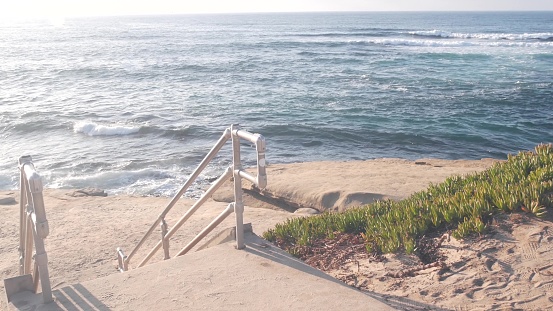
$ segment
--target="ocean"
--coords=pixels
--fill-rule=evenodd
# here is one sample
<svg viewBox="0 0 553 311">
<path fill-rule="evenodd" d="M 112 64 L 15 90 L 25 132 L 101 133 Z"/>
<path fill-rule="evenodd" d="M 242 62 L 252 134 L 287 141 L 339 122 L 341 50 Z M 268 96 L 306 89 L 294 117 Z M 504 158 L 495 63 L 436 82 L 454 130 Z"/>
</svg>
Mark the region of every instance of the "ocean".
<svg viewBox="0 0 553 311">
<path fill-rule="evenodd" d="M 455 159 L 503 158 L 541 143 L 553 142 L 553 12 L 434 12 L 430 13 L 354 12 L 348 13 L 224 14 L 210 15 L 138 16 L 40 20 L 20 22 L 0 22 L 0 189 L 18 189 L 17 159 L 31 154 L 47 188 L 99 187 L 111 194 L 173 196 L 229 125 L 240 124 L 244 129 L 266 136 L 268 164 L 324 160 L 352 160 L 392 157 L 415 159 L 428 157 Z M 230 147 L 225 148 L 186 195 L 195 196 L 232 161 Z M 254 164 L 253 147 L 243 144 L 245 165 Z"/>
</svg>

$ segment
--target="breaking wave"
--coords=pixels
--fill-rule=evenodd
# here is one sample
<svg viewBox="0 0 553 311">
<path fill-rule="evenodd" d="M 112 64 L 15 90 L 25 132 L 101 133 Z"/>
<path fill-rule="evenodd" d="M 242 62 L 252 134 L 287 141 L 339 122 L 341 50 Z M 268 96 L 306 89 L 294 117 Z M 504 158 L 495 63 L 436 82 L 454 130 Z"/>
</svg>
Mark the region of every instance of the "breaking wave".
<svg viewBox="0 0 553 311">
<path fill-rule="evenodd" d="M 459 33 L 451 32 L 440 30 L 431 30 L 429 31 L 413 31 L 406 33 L 413 36 L 428 37 L 444 38 L 465 39 L 474 39 L 497 40 L 522 41 L 532 40 L 547 41 L 553 41 L 553 33 L 525 33 L 521 34 L 511 33 Z"/>
<path fill-rule="evenodd" d="M 532 47 L 536 48 L 545 47 L 553 47 L 553 42 L 519 42 L 507 41 L 503 42 L 499 41 L 484 42 L 480 41 L 460 40 L 430 40 L 409 39 L 397 38 L 390 38 L 388 39 L 358 40 L 353 40 L 349 43 L 358 44 L 369 44 L 393 46 L 410 46 L 433 47 L 500 47 Z"/>
<path fill-rule="evenodd" d="M 75 133 L 81 133 L 85 134 L 89 136 L 107 136 L 126 135 L 133 134 L 139 132 L 140 127 L 136 126 L 108 125 L 102 125 L 92 122 L 88 122 L 84 121 L 75 123 L 73 129 Z"/>
</svg>

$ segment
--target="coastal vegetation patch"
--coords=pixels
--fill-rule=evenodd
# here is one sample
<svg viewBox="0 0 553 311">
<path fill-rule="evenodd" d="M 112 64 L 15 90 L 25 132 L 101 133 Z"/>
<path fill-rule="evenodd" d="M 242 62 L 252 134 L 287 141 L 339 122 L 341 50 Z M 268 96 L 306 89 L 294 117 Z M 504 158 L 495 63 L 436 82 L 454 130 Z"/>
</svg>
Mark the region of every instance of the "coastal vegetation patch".
<svg viewBox="0 0 553 311">
<path fill-rule="evenodd" d="M 334 240 L 345 241 L 345 237 L 360 237 L 365 250 L 370 254 L 377 255 L 387 253 L 403 252 L 428 257 L 424 262 L 434 262 L 440 259 L 434 252 L 429 252 L 428 236 L 436 236 L 448 232 L 457 239 L 463 239 L 473 235 L 483 234 L 489 227 L 495 214 L 504 213 L 527 213 L 541 218 L 553 205 L 553 147 L 550 143 L 536 146 L 534 151 L 522 152 L 516 155 L 509 155 L 507 161 L 498 162 L 485 171 L 464 176 L 455 175 L 438 184 L 431 184 L 426 190 L 415 193 L 408 198 L 400 201 L 385 200 L 339 212 L 328 212 L 315 216 L 290 219 L 265 232 L 263 237 L 292 254 L 303 259 L 310 253 L 310 247 L 322 244 L 332 244 Z"/>
</svg>

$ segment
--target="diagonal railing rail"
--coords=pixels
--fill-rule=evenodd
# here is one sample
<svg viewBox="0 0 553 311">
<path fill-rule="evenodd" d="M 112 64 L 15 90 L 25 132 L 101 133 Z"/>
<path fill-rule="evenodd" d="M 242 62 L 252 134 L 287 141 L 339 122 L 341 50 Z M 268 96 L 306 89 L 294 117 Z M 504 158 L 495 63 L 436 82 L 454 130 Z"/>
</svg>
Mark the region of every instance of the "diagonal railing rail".
<svg viewBox="0 0 553 311">
<path fill-rule="evenodd" d="M 224 132 L 217 142 L 193 172 L 185 183 L 160 214 L 143 237 L 129 254 L 125 255 L 121 248 L 117 248 L 118 268 L 121 272 L 127 271 L 131 260 L 158 226 L 161 230 L 161 239 L 138 265 L 137 267 L 143 266 L 154 256 L 156 252 L 163 248 L 165 260 L 170 258 L 169 240 L 177 231 L 227 180 L 233 177 L 234 185 L 234 201 L 202 231 L 175 255 L 179 256 L 188 252 L 202 239 L 234 211 L 236 222 L 236 241 L 238 249 L 244 249 L 243 224 L 243 217 L 244 207 L 242 197 L 242 177 L 251 182 L 260 189 L 265 188 L 267 183 L 265 153 L 266 148 L 264 136 L 255 134 L 240 129 L 239 125 L 230 125 Z M 209 188 L 176 223 L 173 227 L 169 230 L 165 217 L 177 202 L 205 168 L 223 147 L 229 139 L 232 140 L 233 163 Z M 257 157 L 257 174 L 254 176 L 242 169 L 241 161 L 240 140 L 242 139 L 255 144 Z"/>
</svg>

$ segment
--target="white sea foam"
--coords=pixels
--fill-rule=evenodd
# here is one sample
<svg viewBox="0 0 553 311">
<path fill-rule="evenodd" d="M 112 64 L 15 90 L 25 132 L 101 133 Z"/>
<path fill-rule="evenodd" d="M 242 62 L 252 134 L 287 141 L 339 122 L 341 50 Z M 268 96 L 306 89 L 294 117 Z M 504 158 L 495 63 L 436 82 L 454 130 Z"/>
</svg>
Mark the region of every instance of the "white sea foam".
<svg viewBox="0 0 553 311">
<path fill-rule="evenodd" d="M 424 31 L 414 31 L 408 32 L 408 34 L 416 36 L 438 37 L 443 38 L 470 39 L 477 39 L 500 40 L 510 40 L 514 41 L 523 40 L 547 40 L 553 38 L 553 33 L 525 33 L 521 34 L 509 33 L 459 33 L 451 32 L 440 30 L 436 30 Z"/>
<path fill-rule="evenodd" d="M 458 40 L 452 40 L 414 39 L 392 38 L 387 39 L 359 40 L 351 40 L 350 43 L 368 43 L 380 45 L 399 46 L 411 46 L 434 47 L 474 47 L 472 46 L 481 47 L 491 46 L 498 47 L 532 47 L 536 48 L 545 47 L 553 47 L 553 42 L 533 42 L 493 41 L 484 42 L 482 41 Z"/>
<path fill-rule="evenodd" d="M 74 189 L 88 187 L 92 186 L 107 190 L 109 194 L 153 195 L 160 196 L 172 196 L 179 190 L 181 185 L 186 181 L 188 175 L 175 171 L 153 168 L 143 168 L 143 169 L 127 171 L 103 171 L 87 175 L 71 173 L 67 175 L 62 175 L 54 176 L 45 172 L 44 174 L 48 182 L 46 187 L 53 188 L 61 188 Z M 190 187 L 184 195 L 188 197 L 199 197 L 211 180 L 209 175 L 201 175 Z"/>
<path fill-rule="evenodd" d="M 109 125 L 102 125 L 92 122 L 82 121 L 74 124 L 73 129 L 75 133 L 83 133 L 89 136 L 103 136 L 126 135 L 136 133 L 140 130 L 140 127 L 136 126 Z"/>
<path fill-rule="evenodd" d="M 131 184 L 139 180 L 147 179 L 156 180 L 162 180 L 174 177 L 166 172 L 151 168 L 145 168 L 140 170 L 130 171 L 104 171 L 88 175 L 84 175 L 80 174 L 78 175 L 60 176 L 49 184 L 51 187 L 58 188 L 77 188 L 84 187 L 91 184 L 97 185 L 101 187 L 115 188 Z"/>
<path fill-rule="evenodd" d="M 473 46 L 474 43 L 467 41 L 450 41 L 428 40 L 416 40 L 391 38 L 389 39 L 381 39 L 369 40 L 370 44 L 371 43 L 382 45 L 408 46 L 417 46 L 438 47 L 456 47 Z"/>
</svg>

